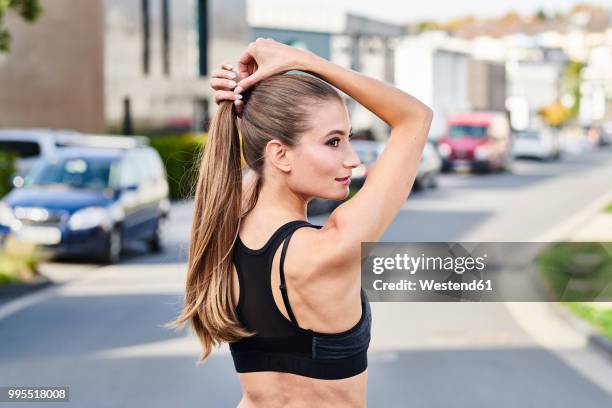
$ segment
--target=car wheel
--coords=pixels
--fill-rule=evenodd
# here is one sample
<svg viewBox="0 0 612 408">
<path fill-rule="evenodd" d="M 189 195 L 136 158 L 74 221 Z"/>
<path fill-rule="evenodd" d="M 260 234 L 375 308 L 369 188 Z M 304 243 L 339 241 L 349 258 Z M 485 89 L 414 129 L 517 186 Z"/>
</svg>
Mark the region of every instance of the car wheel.
<svg viewBox="0 0 612 408">
<path fill-rule="evenodd" d="M 164 229 L 167 222 L 167 218 L 158 218 L 157 224 L 155 232 L 151 239 L 148 242 L 149 250 L 154 253 L 158 253 L 163 251 L 162 238 Z"/>
<path fill-rule="evenodd" d="M 507 159 L 504 162 L 500 169 L 500 172 L 503 173 L 510 173 L 512 170 L 512 166 L 511 161 Z"/>
<path fill-rule="evenodd" d="M 120 260 L 122 247 L 123 245 L 121 232 L 120 228 L 116 227 L 110 231 L 108 235 L 106 245 L 106 251 L 101 259 L 103 263 L 110 264 L 118 263 Z"/>
<path fill-rule="evenodd" d="M 438 186 L 438 182 L 437 177 L 435 174 L 431 174 L 429 177 L 429 181 L 428 186 L 430 188 L 437 188 Z"/>
<path fill-rule="evenodd" d="M 422 191 L 425 185 L 423 182 L 424 180 L 423 181 L 420 177 L 416 177 L 413 186 L 413 190 L 416 191 Z"/>
</svg>

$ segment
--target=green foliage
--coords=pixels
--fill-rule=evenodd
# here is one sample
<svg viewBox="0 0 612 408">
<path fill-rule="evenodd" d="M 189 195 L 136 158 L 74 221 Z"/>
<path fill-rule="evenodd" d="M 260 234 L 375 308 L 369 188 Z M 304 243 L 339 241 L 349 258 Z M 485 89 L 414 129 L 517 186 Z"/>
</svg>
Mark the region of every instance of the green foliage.
<svg viewBox="0 0 612 408">
<path fill-rule="evenodd" d="M 150 138 L 150 145 L 159 152 L 166 169 L 170 191 L 170 198 L 174 200 L 193 197 L 198 175 L 199 156 L 207 138 L 207 134 L 189 134 L 185 135 L 179 135 L 155 137 Z"/>
<path fill-rule="evenodd" d="M 560 242 L 551 245 L 539 253 L 536 260 L 540 274 L 544 282 L 558 301 L 576 302 L 591 301 L 612 296 L 612 288 L 609 284 L 612 280 L 612 242 Z"/>
<path fill-rule="evenodd" d="M 548 17 L 543 9 L 539 9 L 537 12 L 535 17 L 539 20 L 542 21 L 546 21 Z"/>
<path fill-rule="evenodd" d="M 591 306 L 587 303 L 570 302 L 565 304 L 570 310 L 583 319 L 590 323 L 602 334 L 607 337 L 612 339 L 612 308 L 603 308 Z"/>
<path fill-rule="evenodd" d="M 5 52 L 9 51 L 11 38 L 10 34 L 4 25 L 4 16 L 9 9 L 13 10 L 27 22 L 34 22 L 39 17 L 42 12 L 42 8 L 38 0 L 0 0 L 0 52 Z"/>
<path fill-rule="evenodd" d="M 573 95 L 574 101 L 573 105 L 569 107 L 570 113 L 570 117 L 572 118 L 576 117 L 579 112 L 580 106 L 580 98 L 581 72 L 585 64 L 577 61 L 571 61 L 566 67 L 561 80 L 562 92 Z"/>
<path fill-rule="evenodd" d="M 5 152 L 0 151 L 0 198 L 7 194 L 12 188 L 10 181 L 10 177 L 15 173 L 15 162 L 17 157 L 16 153 L 12 152 L 4 151 Z"/>
<path fill-rule="evenodd" d="M 33 280 L 38 274 L 38 263 L 52 259 L 52 254 L 37 245 L 18 241 L 10 234 L 5 240 L 2 247 L 0 247 L 0 285 L 22 282 L 28 282 Z"/>
</svg>

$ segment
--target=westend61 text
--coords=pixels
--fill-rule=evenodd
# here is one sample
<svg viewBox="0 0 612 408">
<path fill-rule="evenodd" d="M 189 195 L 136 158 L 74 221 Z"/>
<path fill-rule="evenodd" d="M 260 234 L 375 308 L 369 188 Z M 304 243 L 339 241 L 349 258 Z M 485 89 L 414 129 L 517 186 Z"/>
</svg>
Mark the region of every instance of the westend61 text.
<svg viewBox="0 0 612 408">
<path fill-rule="evenodd" d="M 381 280 L 375 280 L 373 283 L 373 288 L 378 291 L 383 291 L 387 290 L 392 291 L 413 291 L 417 290 L 430 291 L 459 291 L 457 290 L 481 291 L 485 290 L 492 291 L 491 279 L 485 280 L 481 279 L 470 282 L 453 282 L 449 281 L 445 282 L 439 282 L 431 279 L 425 280 L 420 278 L 418 281 L 418 288 L 416 281 L 401 280 L 397 282 L 384 282 Z"/>
</svg>

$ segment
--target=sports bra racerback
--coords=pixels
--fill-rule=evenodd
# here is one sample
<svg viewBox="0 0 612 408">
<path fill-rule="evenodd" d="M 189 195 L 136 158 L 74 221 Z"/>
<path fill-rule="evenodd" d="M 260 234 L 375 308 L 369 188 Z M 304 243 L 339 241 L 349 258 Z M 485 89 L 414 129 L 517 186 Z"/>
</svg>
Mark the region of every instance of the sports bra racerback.
<svg viewBox="0 0 612 408">
<path fill-rule="evenodd" d="M 340 333 L 321 333 L 301 328 L 296 320 L 290 305 L 285 285 L 284 268 L 284 260 L 290 238 L 295 230 L 305 226 L 317 228 L 321 227 L 302 220 L 295 220 L 287 223 L 278 228 L 262 248 L 255 250 L 246 247 L 238 235 L 233 251 L 233 259 L 239 280 L 240 293 L 236 311 L 240 321 L 249 331 L 256 331 L 255 335 L 229 344 L 236 371 L 240 373 L 266 371 L 286 372 L 318 379 L 340 379 L 350 377 L 363 372 L 367 367 L 367 352 L 370 340 L 371 320 L 371 310 L 365 291 L 361 289 L 362 316 L 352 328 Z M 280 275 L 280 288 L 290 320 L 286 318 L 278 308 L 274 300 L 271 287 L 271 271 L 274 254 L 281 243 L 283 243 L 279 267 Z"/>
</svg>

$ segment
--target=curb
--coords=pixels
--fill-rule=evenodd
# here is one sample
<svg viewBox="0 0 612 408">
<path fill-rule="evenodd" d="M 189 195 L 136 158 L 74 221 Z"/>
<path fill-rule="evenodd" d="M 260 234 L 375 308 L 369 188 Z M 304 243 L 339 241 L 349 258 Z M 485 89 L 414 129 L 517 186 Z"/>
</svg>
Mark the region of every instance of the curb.
<svg viewBox="0 0 612 408">
<path fill-rule="evenodd" d="M 589 323 L 575 315 L 559 303 L 557 302 L 549 302 L 551 309 L 561 318 L 573 328 L 585 336 L 589 344 L 602 351 L 608 354 L 608 355 L 612 360 L 612 339 L 608 338 L 595 330 Z"/>
</svg>

